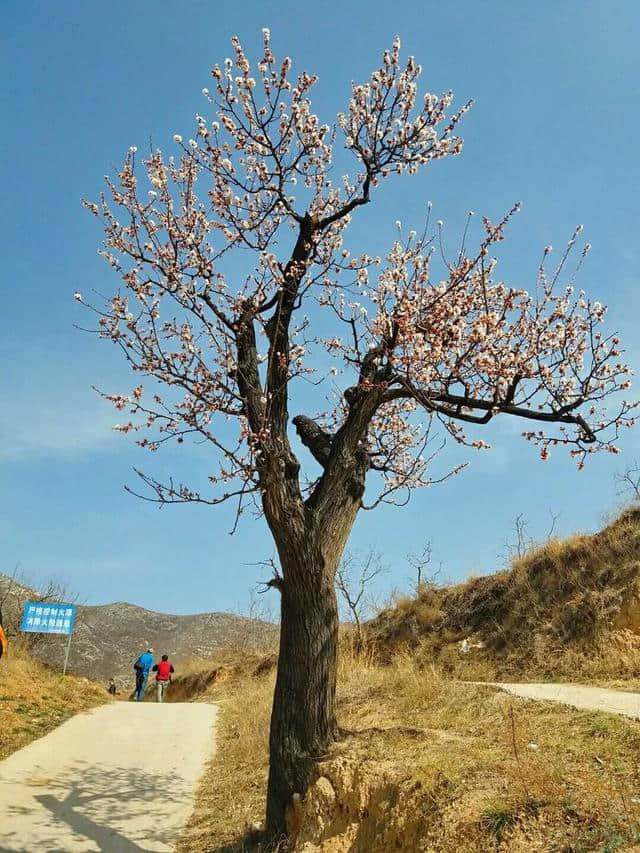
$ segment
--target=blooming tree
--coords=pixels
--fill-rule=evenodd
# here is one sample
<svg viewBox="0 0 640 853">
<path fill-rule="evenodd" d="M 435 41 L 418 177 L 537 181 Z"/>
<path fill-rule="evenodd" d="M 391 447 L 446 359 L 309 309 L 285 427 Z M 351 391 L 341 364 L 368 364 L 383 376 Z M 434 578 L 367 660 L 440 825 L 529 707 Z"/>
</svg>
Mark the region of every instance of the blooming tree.
<svg viewBox="0 0 640 853">
<path fill-rule="evenodd" d="M 277 62 L 264 29 L 262 54 L 253 73 L 239 40 L 232 39 L 234 58 L 213 69 L 213 91 L 203 90 L 208 115 L 199 115 L 193 140 L 176 135 L 177 157 L 152 149 L 139 167 L 134 147 L 98 203 L 84 202 L 104 225 L 106 244 L 102 255 L 123 280 L 119 293 L 97 307 L 99 335 L 118 344 L 133 370 L 144 379 L 130 393 L 105 395 L 127 415 L 119 430 L 138 434 L 138 443 L 154 452 L 162 443 L 196 437 L 209 443 L 213 453 L 207 489 L 139 473 L 152 499 L 165 503 L 237 501 L 238 513 L 252 500 L 261 510 L 273 535 L 283 572 L 271 581 L 281 594 L 281 645 L 271 727 L 267 827 L 271 836 L 286 832 L 285 810 L 293 795 L 305 793 L 314 756 L 322 754 L 336 733 L 334 706 L 337 624 L 334 575 L 358 511 L 382 501 L 404 502 L 412 490 L 448 476 L 430 477 L 431 431 L 436 423 L 457 442 L 480 448 L 487 444 L 464 431 L 502 416 L 519 417 L 527 426 L 523 434 L 546 459 L 554 446 L 566 447 L 580 465 L 596 450 L 614 451 L 619 427 L 632 425 L 632 405 L 617 394 L 615 411 L 606 415 L 604 401 L 628 387 L 630 369 L 619 360 L 619 339 L 601 332 L 606 309 L 568 286 L 564 277 L 572 253 L 579 262 L 590 246 L 578 247 L 580 226 L 554 270 L 545 248 L 532 294 L 497 279 L 493 252 L 517 206 L 495 225 L 486 218 L 475 249 L 466 249 L 466 235 L 454 260 L 441 253 L 440 222 L 405 233 L 400 225 L 384 254 L 351 253 L 345 245 L 346 230 L 385 178 L 416 173 L 429 162 L 461 152 L 457 126 L 469 104 L 448 116 L 452 94 L 418 96 L 419 67 L 411 56 L 402 63 L 397 39 L 367 83 L 354 85 L 346 111 L 326 125 L 313 113 L 309 97 L 317 78 L 303 71 L 294 78 L 290 58 Z M 304 483 L 294 446 L 299 439 L 319 465 L 319 473 Z M 289 416 L 292 393 L 303 385 L 305 407 L 313 391 L 318 394 L 317 408 Z M 355 171 L 336 180 L 334 161 L 350 157 Z M 364 497 L 367 474 L 374 494 Z"/>
</svg>

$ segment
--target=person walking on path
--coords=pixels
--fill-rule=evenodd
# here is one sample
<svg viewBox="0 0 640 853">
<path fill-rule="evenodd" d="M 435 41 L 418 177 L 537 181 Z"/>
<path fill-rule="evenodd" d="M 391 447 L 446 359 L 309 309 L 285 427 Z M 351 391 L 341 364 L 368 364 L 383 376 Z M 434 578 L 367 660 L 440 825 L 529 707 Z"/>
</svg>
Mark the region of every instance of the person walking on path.
<svg viewBox="0 0 640 853">
<path fill-rule="evenodd" d="M 171 680 L 171 676 L 174 672 L 174 668 L 168 659 L 168 655 L 164 653 L 160 662 L 156 663 L 152 668 L 156 675 L 156 702 L 163 703 L 168 686 Z"/>
<path fill-rule="evenodd" d="M 148 676 L 154 661 L 152 648 L 148 648 L 147 651 L 141 654 L 134 665 L 134 669 L 136 674 L 136 685 L 134 693 L 134 697 L 135 701 L 143 701 L 145 693 Z"/>
</svg>

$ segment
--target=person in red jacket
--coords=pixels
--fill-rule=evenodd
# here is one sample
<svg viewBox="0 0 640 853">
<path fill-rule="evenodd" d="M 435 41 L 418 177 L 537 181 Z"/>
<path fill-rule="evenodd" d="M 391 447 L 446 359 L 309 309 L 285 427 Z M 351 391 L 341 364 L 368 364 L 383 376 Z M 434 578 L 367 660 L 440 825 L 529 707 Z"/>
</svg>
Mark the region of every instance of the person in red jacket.
<svg viewBox="0 0 640 853">
<path fill-rule="evenodd" d="M 174 668 L 168 659 L 168 655 L 164 654 L 161 660 L 152 667 L 152 671 L 156 672 L 156 701 L 162 703 L 164 699 L 168 686 L 171 680 L 171 676 L 174 672 Z"/>
</svg>

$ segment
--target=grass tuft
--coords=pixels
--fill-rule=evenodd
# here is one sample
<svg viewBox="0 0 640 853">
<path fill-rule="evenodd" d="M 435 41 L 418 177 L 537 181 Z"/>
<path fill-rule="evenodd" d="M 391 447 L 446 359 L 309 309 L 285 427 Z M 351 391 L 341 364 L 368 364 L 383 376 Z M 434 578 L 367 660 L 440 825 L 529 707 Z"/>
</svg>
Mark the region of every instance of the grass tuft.
<svg viewBox="0 0 640 853">
<path fill-rule="evenodd" d="M 498 841 L 501 841 L 506 831 L 516 824 L 518 815 L 516 810 L 513 807 L 506 804 L 491 805 L 483 812 L 480 818 L 479 824 L 481 831 L 493 837 Z"/>
</svg>

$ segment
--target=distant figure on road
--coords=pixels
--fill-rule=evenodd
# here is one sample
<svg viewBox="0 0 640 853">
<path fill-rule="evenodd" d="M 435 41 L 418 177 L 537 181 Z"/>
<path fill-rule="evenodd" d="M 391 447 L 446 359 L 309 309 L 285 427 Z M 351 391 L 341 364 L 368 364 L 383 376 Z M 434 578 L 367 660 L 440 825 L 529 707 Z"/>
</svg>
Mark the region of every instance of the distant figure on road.
<svg viewBox="0 0 640 853">
<path fill-rule="evenodd" d="M 117 692 L 116 687 L 115 681 L 113 677 L 111 677 L 109 681 L 108 687 L 108 691 L 110 695 L 115 696 Z"/>
<path fill-rule="evenodd" d="M 135 701 L 143 701 L 145 693 L 148 676 L 154 662 L 153 655 L 153 649 L 150 648 L 139 657 L 134 665 L 134 669 L 136 674 L 136 685 L 134 693 L 134 697 Z"/>
<path fill-rule="evenodd" d="M 171 680 L 171 676 L 174 672 L 174 668 L 168 660 L 168 655 L 164 653 L 160 662 L 155 664 L 152 669 L 156 673 L 156 701 L 160 703 L 164 701 L 166 691 Z"/>
</svg>

